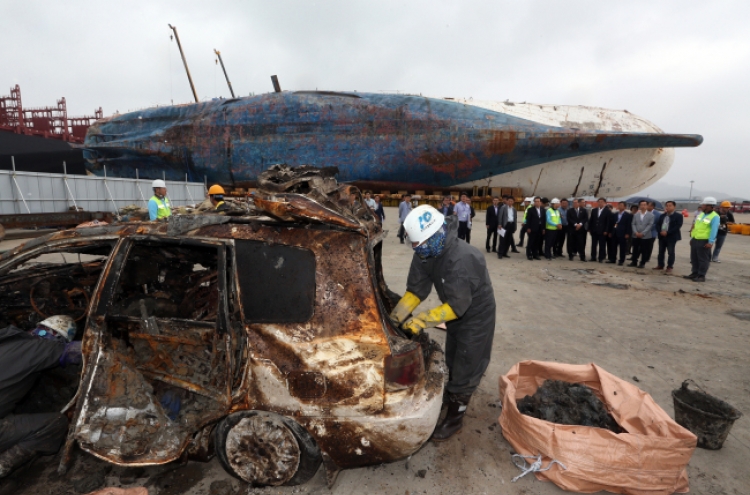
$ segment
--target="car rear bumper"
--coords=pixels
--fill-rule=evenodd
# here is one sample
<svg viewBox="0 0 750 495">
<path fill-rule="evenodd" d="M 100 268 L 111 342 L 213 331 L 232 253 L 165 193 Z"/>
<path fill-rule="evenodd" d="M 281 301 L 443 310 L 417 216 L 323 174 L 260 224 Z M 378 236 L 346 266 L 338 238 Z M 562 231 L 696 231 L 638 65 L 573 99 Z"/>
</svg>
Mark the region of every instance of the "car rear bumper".
<svg viewBox="0 0 750 495">
<path fill-rule="evenodd" d="M 313 418 L 296 418 L 315 439 L 323 453 L 328 455 L 338 467 L 347 468 L 390 462 L 407 457 L 415 452 L 430 438 L 440 415 L 444 386 L 447 375 L 443 352 L 435 345 L 435 349 L 425 363 L 425 375 L 420 383 L 409 389 L 386 393 L 384 410 L 379 414 L 363 417 Z"/>
</svg>

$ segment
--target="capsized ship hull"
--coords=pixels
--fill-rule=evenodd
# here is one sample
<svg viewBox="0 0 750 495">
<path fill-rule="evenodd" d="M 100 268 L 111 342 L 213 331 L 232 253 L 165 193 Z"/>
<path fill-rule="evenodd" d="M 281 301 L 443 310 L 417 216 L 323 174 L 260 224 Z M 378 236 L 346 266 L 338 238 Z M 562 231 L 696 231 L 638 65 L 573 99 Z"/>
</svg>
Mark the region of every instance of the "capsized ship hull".
<svg viewBox="0 0 750 495">
<path fill-rule="evenodd" d="M 101 175 L 105 165 L 109 175 L 133 177 L 159 178 L 196 180 L 235 186 L 253 186 L 257 175 L 274 163 L 339 167 L 339 181 L 353 182 L 367 189 L 445 191 L 469 186 L 522 187 L 525 193 L 553 196 L 588 195 L 628 195 L 646 187 L 665 174 L 673 162 L 673 148 L 698 146 L 703 138 L 697 135 L 666 134 L 652 124 L 629 113 L 595 108 L 453 100 L 404 95 L 356 93 L 306 92 L 284 92 L 237 99 L 147 109 L 101 120 L 90 127 L 83 147 L 88 170 Z"/>
</svg>

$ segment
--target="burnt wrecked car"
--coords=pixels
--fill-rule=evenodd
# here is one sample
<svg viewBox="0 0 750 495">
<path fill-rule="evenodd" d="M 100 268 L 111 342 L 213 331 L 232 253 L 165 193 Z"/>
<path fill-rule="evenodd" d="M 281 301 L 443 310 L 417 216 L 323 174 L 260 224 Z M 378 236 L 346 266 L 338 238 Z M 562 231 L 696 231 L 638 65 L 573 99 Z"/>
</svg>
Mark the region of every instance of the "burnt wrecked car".
<svg viewBox="0 0 750 495">
<path fill-rule="evenodd" d="M 68 463 L 73 445 L 115 464 L 133 466 L 164 464 L 183 457 L 208 458 L 214 452 L 228 472 L 255 485 L 301 484 L 313 476 L 323 461 L 331 484 L 340 469 L 393 461 L 411 455 L 430 437 L 440 412 L 445 374 L 442 352 L 432 341 L 410 341 L 387 317 L 398 298 L 385 284 L 381 266 L 383 230 L 356 190 L 316 171 L 278 167 L 255 196 L 255 214 L 238 216 L 200 215 L 171 217 L 167 223 L 147 222 L 68 230 L 35 240 L 0 257 L 1 320 L 28 327 L 49 313 L 71 313 L 86 326 L 83 333 L 84 367 L 76 398 L 69 406 L 72 422 L 60 469 Z"/>
</svg>

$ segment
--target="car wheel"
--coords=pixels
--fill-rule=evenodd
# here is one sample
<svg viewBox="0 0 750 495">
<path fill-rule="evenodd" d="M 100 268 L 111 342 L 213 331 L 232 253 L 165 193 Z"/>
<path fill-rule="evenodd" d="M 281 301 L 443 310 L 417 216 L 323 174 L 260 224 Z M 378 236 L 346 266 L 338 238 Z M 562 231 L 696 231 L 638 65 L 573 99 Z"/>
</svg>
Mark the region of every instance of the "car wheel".
<svg viewBox="0 0 750 495">
<path fill-rule="evenodd" d="M 242 411 L 228 416 L 222 420 L 214 431 L 214 439 L 217 456 L 225 469 L 231 474 L 255 486 L 299 485 L 306 482 L 318 471 L 322 458 L 320 452 L 312 438 L 298 423 L 284 416 L 264 411 Z"/>
</svg>

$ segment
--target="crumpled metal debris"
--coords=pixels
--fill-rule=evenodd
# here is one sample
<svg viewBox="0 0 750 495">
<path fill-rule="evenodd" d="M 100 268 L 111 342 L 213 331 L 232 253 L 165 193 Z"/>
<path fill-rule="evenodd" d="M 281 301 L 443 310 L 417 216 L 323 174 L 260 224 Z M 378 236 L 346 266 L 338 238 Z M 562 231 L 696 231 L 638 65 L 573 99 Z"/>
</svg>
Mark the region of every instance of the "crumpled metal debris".
<svg viewBox="0 0 750 495">
<path fill-rule="evenodd" d="M 285 164 L 278 164 L 271 167 L 260 175 L 254 203 L 258 210 L 284 221 L 315 221 L 334 224 L 348 229 L 365 231 L 374 228 L 379 231 L 379 223 L 372 211 L 366 205 L 358 188 L 347 184 L 339 185 L 334 176 L 338 173 L 338 168 L 332 167 L 317 168 L 310 166 L 290 167 Z"/>
</svg>

